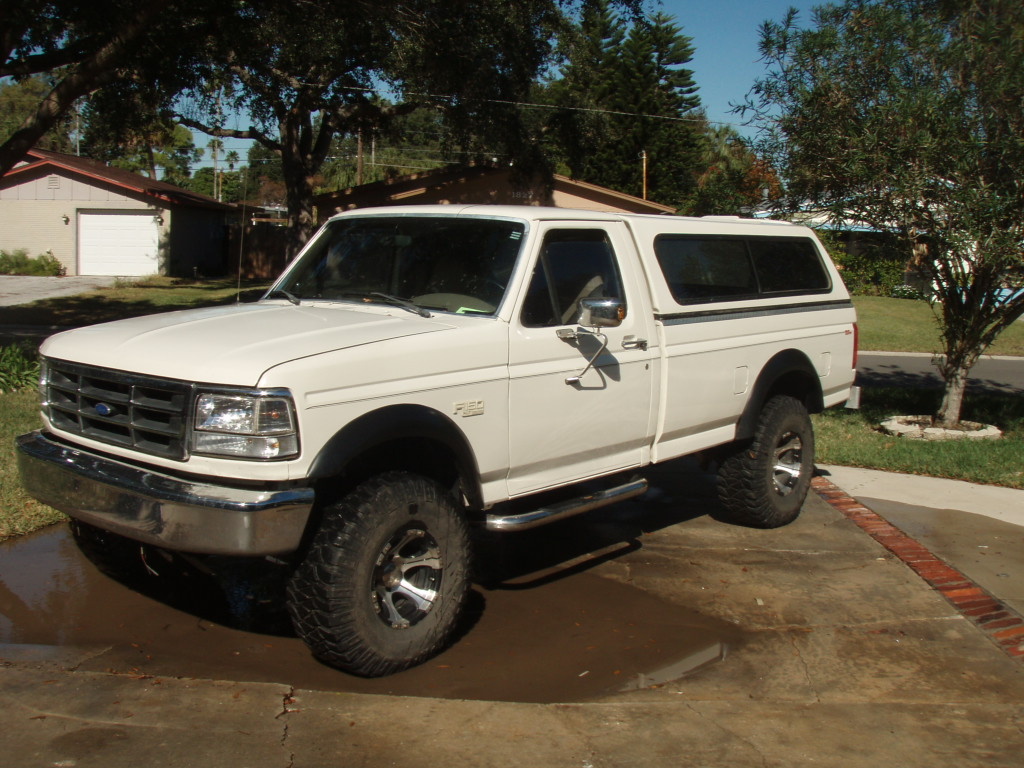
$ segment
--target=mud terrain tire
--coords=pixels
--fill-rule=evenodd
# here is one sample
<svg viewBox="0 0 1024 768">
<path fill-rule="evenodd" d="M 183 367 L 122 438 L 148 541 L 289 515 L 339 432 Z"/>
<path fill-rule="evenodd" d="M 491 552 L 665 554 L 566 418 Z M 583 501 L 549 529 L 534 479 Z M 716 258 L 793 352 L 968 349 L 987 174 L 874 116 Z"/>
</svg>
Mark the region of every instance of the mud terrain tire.
<svg viewBox="0 0 1024 768">
<path fill-rule="evenodd" d="M 741 446 L 721 463 L 718 473 L 718 497 L 724 508 L 722 516 L 726 521 L 757 528 L 774 528 L 784 526 L 797 518 L 807 494 L 814 469 L 814 437 L 812 425 L 806 408 L 799 400 L 788 396 L 774 396 L 764 406 L 757 423 L 753 440 Z"/>
<path fill-rule="evenodd" d="M 318 659 L 342 670 L 368 678 L 385 675 L 416 665 L 444 648 L 463 610 L 469 587 L 469 536 L 466 522 L 445 490 L 429 479 L 403 472 L 390 472 L 369 479 L 323 513 L 323 520 L 308 552 L 288 583 L 288 607 L 294 628 Z"/>
</svg>

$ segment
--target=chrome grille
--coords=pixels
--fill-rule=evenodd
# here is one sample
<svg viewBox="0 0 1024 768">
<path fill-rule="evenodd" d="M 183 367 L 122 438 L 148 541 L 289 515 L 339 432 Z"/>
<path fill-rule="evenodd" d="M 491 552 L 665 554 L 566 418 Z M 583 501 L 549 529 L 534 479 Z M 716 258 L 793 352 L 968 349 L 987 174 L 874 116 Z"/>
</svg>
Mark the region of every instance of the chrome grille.
<svg viewBox="0 0 1024 768">
<path fill-rule="evenodd" d="M 56 428 L 105 443 L 127 447 L 150 454 L 175 459 L 184 459 L 187 454 L 187 420 L 192 386 L 183 382 L 139 375 L 50 359 L 46 361 L 43 408 Z"/>
</svg>

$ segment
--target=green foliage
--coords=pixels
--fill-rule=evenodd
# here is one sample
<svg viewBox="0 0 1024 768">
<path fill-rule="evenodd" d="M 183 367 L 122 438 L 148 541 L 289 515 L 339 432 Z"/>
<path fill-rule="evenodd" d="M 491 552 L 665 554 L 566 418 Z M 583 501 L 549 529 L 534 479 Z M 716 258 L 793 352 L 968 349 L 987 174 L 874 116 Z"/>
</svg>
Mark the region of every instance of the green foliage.
<svg viewBox="0 0 1024 768">
<path fill-rule="evenodd" d="M 135 104 L 144 103 L 155 107 L 164 97 L 171 99 L 184 88 L 199 81 L 205 72 L 201 66 L 211 40 L 231 25 L 228 19 L 244 5 L 233 0 L 168 0 L 158 3 L 127 0 L 49 0 L 43 3 L 5 2 L 0 34 L 3 41 L 0 76 L 20 81 L 33 75 L 45 75 L 49 90 L 36 101 L 36 108 L 26 122 L 10 135 L 0 135 L 0 175 L 10 168 L 49 131 L 60 129 L 76 102 L 100 89 L 118 116 L 130 121 Z"/>
<path fill-rule="evenodd" d="M 0 347 L 0 393 L 11 392 L 27 387 L 31 387 L 36 384 L 39 374 L 39 364 L 36 351 L 24 345 L 5 345 Z"/>
<path fill-rule="evenodd" d="M 51 85 L 45 77 L 37 75 L 18 81 L 6 82 L 0 85 L 0 140 L 13 135 L 26 119 L 35 112 L 42 100 L 51 89 Z M 53 124 L 37 142 L 36 147 L 53 151 L 66 152 L 72 148 L 72 120 L 70 115 L 65 114 Z"/>
<path fill-rule="evenodd" d="M 444 166 L 444 158 L 461 156 L 451 151 L 452 130 L 445 124 L 441 111 L 431 108 L 419 108 L 405 115 L 398 115 L 362 133 L 362 175 L 359 174 L 359 134 L 344 133 L 335 138 L 330 157 L 324 165 L 318 187 L 326 191 L 341 189 L 382 180 L 405 174 L 431 170 Z"/>
<path fill-rule="evenodd" d="M 926 284 L 933 286 L 941 319 L 946 395 L 937 416 L 950 425 L 958 420 L 967 372 L 994 339 L 1024 313 L 1024 294 L 1006 303 L 993 300 L 1001 289 L 1024 285 L 1024 109 L 1024 6 L 1017 0 L 967 0 L 937 3 L 932 0 L 849 0 L 817 8 L 811 28 L 798 27 L 794 10 L 781 22 L 765 22 L 760 46 L 769 71 L 754 87 L 749 106 L 764 121 L 760 147 L 787 180 L 791 208 L 813 205 L 839 222 L 855 222 L 900 239 Z"/>
<path fill-rule="evenodd" d="M 18 249 L 12 252 L 0 251 L 0 275 L 39 276 L 61 276 L 65 274 L 65 267 L 53 254 L 48 252 L 35 258 L 29 257 L 26 249 Z"/>
<path fill-rule="evenodd" d="M 563 159 L 573 177 L 669 205 L 681 206 L 702 166 L 703 138 L 696 84 L 691 70 L 684 67 L 694 55 L 690 40 L 672 18 L 661 13 L 628 21 L 614 15 L 609 2 L 600 1 L 586 4 L 579 26 L 568 35 L 561 77 L 548 84 L 536 97 L 557 107 L 541 132 L 551 137 L 549 151 Z"/>
<path fill-rule="evenodd" d="M 904 284 L 909 252 L 893 246 L 885 239 L 876 237 L 841 235 L 833 230 L 818 230 L 817 235 L 823 240 L 842 274 L 843 279 L 851 293 L 859 295 L 892 296 L 896 290 Z"/>
</svg>

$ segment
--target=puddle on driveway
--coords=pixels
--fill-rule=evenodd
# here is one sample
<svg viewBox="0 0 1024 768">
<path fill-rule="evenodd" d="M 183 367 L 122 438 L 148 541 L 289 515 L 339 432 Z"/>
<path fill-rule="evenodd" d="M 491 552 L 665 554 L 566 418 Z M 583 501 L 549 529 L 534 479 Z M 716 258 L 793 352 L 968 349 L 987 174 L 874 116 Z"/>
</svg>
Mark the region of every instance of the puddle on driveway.
<svg viewBox="0 0 1024 768">
<path fill-rule="evenodd" d="M 647 592 L 591 573 L 585 562 L 509 579 L 492 588 L 474 588 L 467 625 L 454 647 L 422 666 L 384 679 L 357 679 L 316 662 L 287 627 L 276 590 L 264 582 L 257 612 L 239 610 L 234 595 L 255 590 L 237 577 L 228 589 L 197 570 L 181 569 L 154 555 L 118 576 L 137 588 L 133 589 L 105 575 L 81 553 L 66 525 L 59 525 L 0 545 L 0 644 L 0 658 L 39 658 L 55 653 L 80 660 L 79 669 L 125 674 L 283 683 L 298 688 L 365 693 L 529 702 L 570 702 L 667 682 L 724 657 L 726 645 L 737 640 L 735 628 L 662 601 Z M 631 546 L 619 540 L 603 557 L 613 557 Z M 161 598 L 148 597 L 135 589 L 142 589 Z"/>
</svg>

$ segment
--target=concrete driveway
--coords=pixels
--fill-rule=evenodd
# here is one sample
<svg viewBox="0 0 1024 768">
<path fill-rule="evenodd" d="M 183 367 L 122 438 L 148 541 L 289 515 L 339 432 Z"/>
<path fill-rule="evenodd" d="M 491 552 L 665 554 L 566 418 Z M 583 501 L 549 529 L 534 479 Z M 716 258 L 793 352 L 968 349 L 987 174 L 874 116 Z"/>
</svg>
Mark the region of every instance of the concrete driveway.
<svg viewBox="0 0 1024 768">
<path fill-rule="evenodd" d="M 38 300 L 71 295 L 92 291 L 100 288 L 112 286 L 118 278 L 110 276 L 75 276 L 53 277 L 17 276 L 0 275 L 0 306 L 9 306 L 30 303 Z"/>
<path fill-rule="evenodd" d="M 514 538 L 486 553 L 486 565 L 502 574 L 501 580 L 476 586 L 481 615 L 450 650 L 419 668 L 382 680 L 357 680 L 320 666 L 299 667 L 289 638 L 242 631 L 174 610 L 158 619 L 127 605 L 123 616 L 109 618 L 106 641 L 74 646 L 48 642 L 51 621 L 0 650 L 0 749 L 20 766 L 136 766 L 141 755 L 158 755 L 161 766 L 521 766 L 540 768 L 861 766 L 1018 768 L 1024 748 L 1024 662 L 1003 639 L 1024 633 L 1019 623 L 986 629 L 969 606 L 992 598 L 968 579 L 940 587 L 922 576 L 940 572 L 919 548 L 823 478 L 796 523 L 771 532 L 740 528 L 714 521 L 715 504 L 707 478 L 684 464 L 659 467 L 649 496 Z M 704 656 L 705 665 L 678 678 L 670 667 L 635 674 L 634 660 L 678 658 L 694 628 L 719 635 L 726 652 Z M 83 577 L 54 583 L 74 586 L 83 616 L 111 607 L 89 599 Z M 54 605 L 38 591 L 6 595 L 4 606 Z M 22 575 L 46 560 L 37 553 L 15 570 Z M 55 581 L 37 570 L 32 585 Z M 681 611 L 701 620 L 680 621 Z"/>
</svg>

